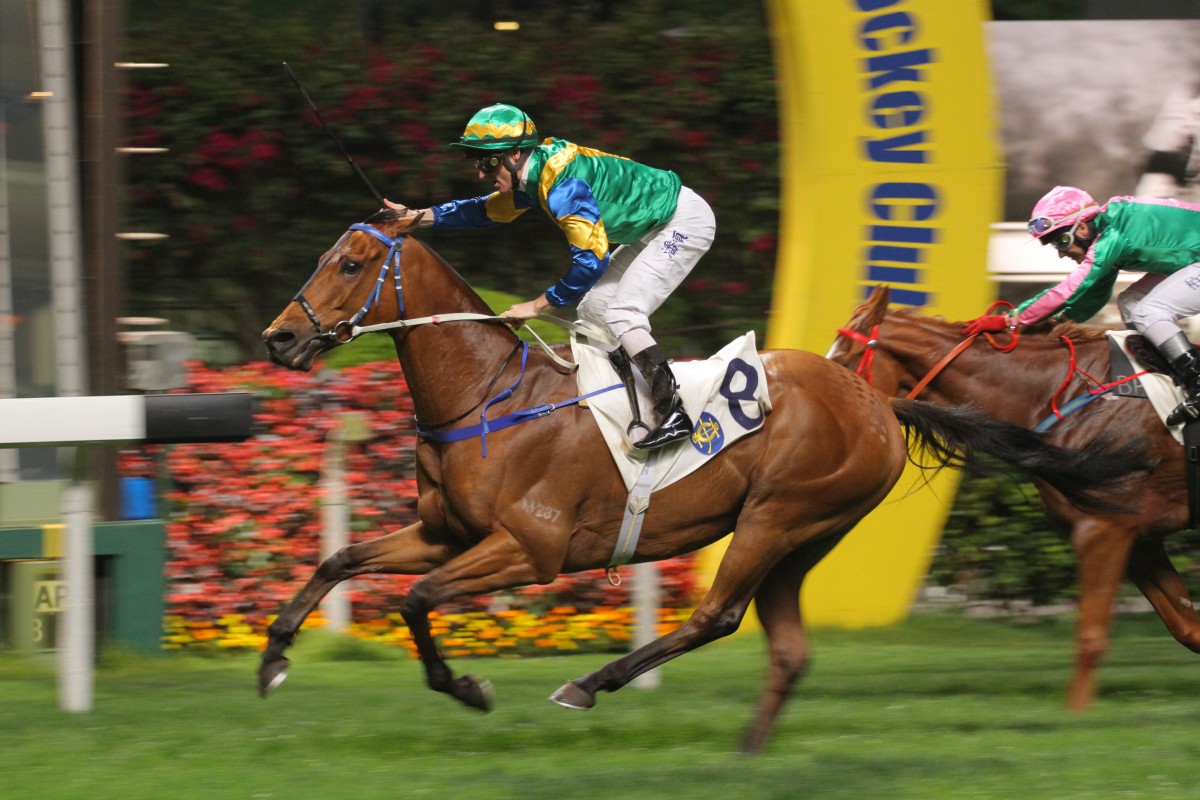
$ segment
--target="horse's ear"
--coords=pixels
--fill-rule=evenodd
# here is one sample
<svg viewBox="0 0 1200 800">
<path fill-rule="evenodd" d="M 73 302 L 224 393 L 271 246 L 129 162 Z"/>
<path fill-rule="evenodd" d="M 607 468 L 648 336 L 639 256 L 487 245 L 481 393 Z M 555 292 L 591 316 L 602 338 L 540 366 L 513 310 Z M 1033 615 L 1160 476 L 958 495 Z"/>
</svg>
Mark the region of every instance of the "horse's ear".
<svg viewBox="0 0 1200 800">
<path fill-rule="evenodd" d="M 890 301 L 890 289 L 887 285 L 879 284 L 874 287 L 866 303 L 873 309 L 881 307 L 886 309 Z"/>
</svg>

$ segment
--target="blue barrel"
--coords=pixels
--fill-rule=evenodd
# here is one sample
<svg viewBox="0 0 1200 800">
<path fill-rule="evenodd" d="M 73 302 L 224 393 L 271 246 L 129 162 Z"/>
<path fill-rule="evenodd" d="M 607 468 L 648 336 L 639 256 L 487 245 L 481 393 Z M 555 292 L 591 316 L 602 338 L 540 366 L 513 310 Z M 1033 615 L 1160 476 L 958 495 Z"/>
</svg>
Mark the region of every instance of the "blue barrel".
<svg viewBox="0 0 1200 800">
<path fill-rule="evenodd" d="M 144 477 L 120 478 L 120 518 L 126 520 L 132 520 L 153 519 L 157 518 L 156 507 L 155 484 L 153 479 Z"/>
</svg>

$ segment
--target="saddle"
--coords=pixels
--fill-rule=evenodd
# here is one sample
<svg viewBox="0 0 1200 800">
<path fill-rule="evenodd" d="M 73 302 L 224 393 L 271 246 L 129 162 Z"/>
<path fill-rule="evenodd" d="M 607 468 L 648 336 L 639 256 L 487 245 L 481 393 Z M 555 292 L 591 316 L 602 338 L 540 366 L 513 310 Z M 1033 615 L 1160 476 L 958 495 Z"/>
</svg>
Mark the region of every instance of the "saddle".
<svg viewBox="0 0 1200 800">
<path fill-rule="evenodd" d="M 1125 340 L 1125 345 L 1129 352 L 1139 363 L 1143 369 L 1159 374 L 1164 374 L 1175 380 L 1173 371 L 1167 361 L 1155 347 L 1149 343 L 1143 335 L 1130 333 Z M 1120 348 L 1114 348 L 1119 352 Z M 1129 359 L 1125 359 L 1127 364 Z"/>
<path fill-rule="evenodd" d="M 1178 387 L 1178 380 L 1169 364 L 1159 351 L 1140 334 L 1128 333 L 1122 343 L 1116 334 L 1122 332 L 1109 332 L 1112 380 L 1118 380 L 1141 371 L 1149 371 L 1161 386 L 1169 383 L 1172 390 L 1167 405 L 1182 402 L 1182 394 Z M 1189 502 L 1189 525 L 1194 528 L 1200 525 L 1200 419 L 1173 427 L 1172 432 L 1177 441 L 1181 442 L 1186 460 L 1186 479 Z M 1117 394 L 1130 397 L 1140 397 L 1155 400 L 1146 389 L 1152 385 L 1145 377 L 1116 386 Z M 1164 404 L 1159 401 L 1153 403 L 1165 425 Z"/>
<path fill-rule="evenodd" d="M 691 441 L 663 448 L 656 459 L 652 489 L 661 489 L 698 469 L 739 438 L 757 432 L 771 407 L 766 375 L 757 351 L 754 333 L 750 332 L 729 343 L 709 359 L 674 363 L 672 367 L 678 380 L 680 395 L 688 414 L 696 423 Z M 634 449 L 627 433 L 634 418 L 630 403 L 624 392 L 612 391 L 589 398 L 587 402 L 629 490 L 638 482 L 652 452 Z M 573 354 L 578 365 L 577 388 L 583 394 L 621 381 L 607 355 L 596 347 L 574 341 Z M 643 401 L 650 392 L 643 382 L 638 401 Z"/>
</svg>

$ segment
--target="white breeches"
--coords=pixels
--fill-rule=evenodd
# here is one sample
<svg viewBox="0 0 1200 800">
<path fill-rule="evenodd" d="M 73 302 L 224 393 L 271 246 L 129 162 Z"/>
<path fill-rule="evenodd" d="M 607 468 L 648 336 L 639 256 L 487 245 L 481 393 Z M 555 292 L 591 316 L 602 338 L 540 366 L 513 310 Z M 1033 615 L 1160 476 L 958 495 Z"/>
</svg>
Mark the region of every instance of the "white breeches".
<svg viewBox="0 0 1200 800">
<path fill-rule="evenodd" d="M 715 217 L 707 202 L 687 187 L 681 187 L 676 211 L 669 221 L 639 240 L 615 249 L 603 277 L 579 300 L 577 311 L 581 320 L 605 326 L 632 355 L 655 343 L 650 332 L 649 317 L 683 281 L 712 244 L 715 233 Z"/>
<path fill-rule="evenodd" d="M 1117 304 L 1123 320 L 1146 337 L 1156 348 L 1180 331 L 1177 321 L 1200 313 L 1200 262 L 1183 268 L 1170 275 L 1147 273 L 1118 296 Z"/>
</svg>

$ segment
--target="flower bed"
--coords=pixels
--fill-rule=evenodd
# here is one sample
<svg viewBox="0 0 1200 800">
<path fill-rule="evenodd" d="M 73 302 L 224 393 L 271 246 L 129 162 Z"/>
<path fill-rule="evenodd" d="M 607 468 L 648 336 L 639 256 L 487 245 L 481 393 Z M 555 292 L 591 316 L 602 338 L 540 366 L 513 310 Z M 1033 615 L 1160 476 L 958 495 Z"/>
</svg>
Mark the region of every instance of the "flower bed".
<svg viewBox="0 0 1200 800">
<path fill-rule="evenodd" d="M 346 412 L 363 412 L 370 426 L 366 441 L 345 446 L 344 462 L 352 541 L 366 540 L 414 522 L 417 493 L 414 471 L 415 438 L 411 401 L 397 363 L 376 362 L 337 370 L 291 373 L 258 363 L 217 371 L 193 364 L 190 369 L 192 392 L 252 391 L 258 395 L 257 434 L 247 442 L 147 447 L 124 451 L 119 462 L 122 476 L 155 477 L 164 503 L 168 546 L 165 648 L 261 649 L 267 625 L 286 601 L 305 583 L 319 563 L 322 489 L 319 479 L 328 436 Z M 559 577 L 554 583 L 448 604 L 432 617 L 435 635 L 447 656 L 626 650 L 634 627 L 627 586 L 612 586 L 603 570 Z M 354 636 L 413 649 L 409 633 L 397 611 L 415 576 L 363 576 L 347 582 L 353 613 L 351 631 Z M 694 607 L 696 589 L 691 557 L 661 561 L 660 630 L 676 628 Z M 325 624 L 317 611 L 305 626 Z"/>
</svg>

